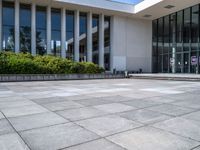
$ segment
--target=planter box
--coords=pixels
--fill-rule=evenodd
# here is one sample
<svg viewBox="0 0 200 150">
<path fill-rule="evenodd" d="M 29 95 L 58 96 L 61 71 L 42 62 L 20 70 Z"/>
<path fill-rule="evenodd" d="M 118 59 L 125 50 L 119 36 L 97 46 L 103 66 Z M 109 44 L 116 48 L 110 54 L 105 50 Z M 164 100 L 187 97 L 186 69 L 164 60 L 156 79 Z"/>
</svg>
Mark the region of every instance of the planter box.
<svg viewBox="0 0 200 150">
<path fill-rule="evenodd" d="M 27 74 L 17 74 L 11 75 L 7 74 L 3 74 L 1 75 L 0 76 L 0 82 L 9 82 L 32 81 L 47 81 L 64 80 L 80 80 L 97 79 L 114 79 L 125 78 L 124 74 L 116 74 L 118 75 L 110 74 Z"/>
</svg>

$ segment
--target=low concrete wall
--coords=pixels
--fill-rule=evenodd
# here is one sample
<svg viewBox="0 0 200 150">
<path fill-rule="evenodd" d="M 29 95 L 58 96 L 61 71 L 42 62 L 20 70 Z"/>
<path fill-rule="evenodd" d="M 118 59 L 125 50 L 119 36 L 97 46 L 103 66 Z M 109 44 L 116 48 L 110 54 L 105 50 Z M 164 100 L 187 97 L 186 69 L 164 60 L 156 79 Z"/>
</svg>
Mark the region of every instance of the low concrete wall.
<svg viewBox="0 0 200 150">
<path fill-rule="evenodd" d="M 10 75 L 8 74 L 2 74 L 4 75 L 0 75 L 0 82 L 10 82 L 27 81 L 47 81 L 64 80 L 79 80 L 96 79 L 110 79 L 122 78 L 126 77 L 122 74 L 112 75 L 114 74 L 27 74 L 29 75 L 23 74 Z"/>
</svg>

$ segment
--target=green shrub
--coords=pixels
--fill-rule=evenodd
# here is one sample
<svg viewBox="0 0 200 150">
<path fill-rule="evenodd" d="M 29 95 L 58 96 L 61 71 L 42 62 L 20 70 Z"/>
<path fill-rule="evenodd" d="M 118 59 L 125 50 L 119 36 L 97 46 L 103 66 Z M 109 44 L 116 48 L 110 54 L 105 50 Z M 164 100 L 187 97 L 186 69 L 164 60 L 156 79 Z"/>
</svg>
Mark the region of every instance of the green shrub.
<svg viewBox="0 0 200 150">
<path fill-rule="evenodd" d="M 32 56 L 31 54 L 25 53 L 21 53 L 17 54 L 10 52 L 1 52 L 0 55 L 0 74 L 70 74 L 75 73 L 82 74 L 86 73 L 91 74 L 101 73 L 104 72 L 104 69 L 92 63 L 86 62 L 74 62 L 70 60 L 52 56 L 48 55 L 44 56 Z"/>
</svg>

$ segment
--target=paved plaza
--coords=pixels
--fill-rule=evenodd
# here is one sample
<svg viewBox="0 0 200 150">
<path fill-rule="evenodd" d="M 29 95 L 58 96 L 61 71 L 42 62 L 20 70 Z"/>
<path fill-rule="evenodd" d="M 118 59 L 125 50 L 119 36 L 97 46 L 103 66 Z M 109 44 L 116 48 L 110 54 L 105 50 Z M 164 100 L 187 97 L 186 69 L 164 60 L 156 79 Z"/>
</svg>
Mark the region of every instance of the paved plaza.
<svg viewBox="0 0 200 150">
<path fill-rule="evenodd" d="M 200 150 L 200 82 L 195 82 L 152 80 L 120 79 L 114 80 L 91 80 L 69 81 L 28 82 L 20 82 L 0 83 L 0 150 Z"/>
</svg>

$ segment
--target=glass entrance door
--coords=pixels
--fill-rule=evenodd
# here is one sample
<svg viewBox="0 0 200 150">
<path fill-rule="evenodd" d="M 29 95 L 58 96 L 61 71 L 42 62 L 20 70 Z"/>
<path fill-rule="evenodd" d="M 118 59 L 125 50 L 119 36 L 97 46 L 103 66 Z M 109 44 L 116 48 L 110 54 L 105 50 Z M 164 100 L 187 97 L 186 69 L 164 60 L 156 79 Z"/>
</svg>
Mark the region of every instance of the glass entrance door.
<svg viewBox="0 0 200 150">
<path fill-rule="evenodd" d="M 184 53 L 183 56 L 183 65 L 184 63 L 183 68 L 183 73 L 189 73 L 189 63 L 190 65 L 189 61 L 190 63 L 189 58 L 189 53 Z"/>
<path fill-rule="evenodd" d="M 182 54 L 176 54 L 176 73 L 182 73 Z"/>
</svg>

